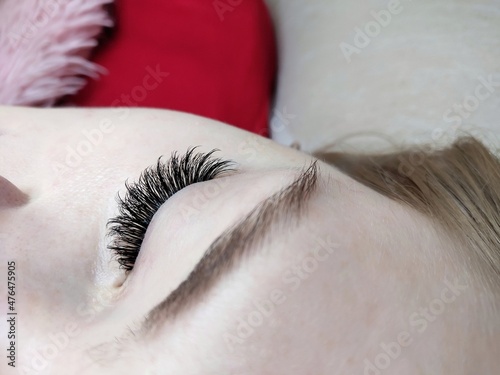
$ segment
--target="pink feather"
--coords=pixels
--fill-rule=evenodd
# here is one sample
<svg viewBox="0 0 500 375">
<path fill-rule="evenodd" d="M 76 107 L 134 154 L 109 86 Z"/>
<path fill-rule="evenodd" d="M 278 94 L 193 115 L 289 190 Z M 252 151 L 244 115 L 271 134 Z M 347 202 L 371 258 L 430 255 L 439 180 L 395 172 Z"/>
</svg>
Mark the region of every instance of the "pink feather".
<svg viewBox="0 0 500 375">
<path fill-rule="evenodd" d="M 85 85 L 86 77 L 96 78 L 104 69 L 88 61 L 89 52 L 97 45 L 97 37 L 104 26 L 112 27 L 112 22 L 103 6 L 114 0 L 0 0 L 0 104 L 50 106 L 63 96 L 75 93 Z"/>
</svg>

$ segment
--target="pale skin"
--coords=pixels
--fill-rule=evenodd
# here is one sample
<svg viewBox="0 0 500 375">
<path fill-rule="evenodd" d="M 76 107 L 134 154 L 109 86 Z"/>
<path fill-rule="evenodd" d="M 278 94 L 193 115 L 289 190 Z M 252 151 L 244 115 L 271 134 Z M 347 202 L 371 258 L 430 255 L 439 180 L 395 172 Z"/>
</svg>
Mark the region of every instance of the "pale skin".
<svg viewBox="0 0 500 375">
<path fill-rule="evenodd" d="M 57 374 L 225 374 L 375 374 L 377 370 L 384 374 L 495 374 L 500 365 L 498 321 L 477 311 L 480 287 L 465 276 L 454 250 L 459 246 L 429 219 L 379 195 L 324 163 L 319 164 L 322 181 L 301 222 L 288 233 L 278 233 L 226 276 L 202 299 L 147 338 L 131 339 L 130 330 L 135 330 L 146 314 L 178 286 L 198 262 L 207 246 L 229 225 L 246 215 L 255 205 L 293 180 L 298 170 L 315 159 L 309 155 L 209 119 L 165 110 L 127 109 L 33 109 L 0 107 L 0 254 L 0 278 L 6 279 L 8 261 L 16 261 L 17 352 L 17 369 L 9 367 L 5 358 L 0 361 L 0 374 Z M 432 129 L 453 125 L 442 121 L 442 115 L 477 87 L 477 75 L 488 76 L 499 66 L 493 37 L 469 48 L 486 48 L 491 57 L 467 61 L 476 66 L 467 70 L 451 86 L 442 86 L 439 101 L 422 87 L 419 77 L 403 86 L 400 80 L 412 74 L 377 74 L 369 66 L 383 66 L 400 58 L 398 46 L 387 41 L 421 33 L 420 19 L 404 11 L 365 49 L 347 64 L 338 43 L 351 41 L 355 29 L 370 20 L 369 9 L 385 9 L 386 2 L 341 7 L 343 12 L 305 11 L 296 5 L 300 2 L 270 0 L 282 55 L 276 110 L 289 115 L 286 129 L 272 135 L 286 146 L 297 140 L 307 152 L 319 147 L 329 138 L 339 138 L 356 130 L 396 134 L 398 141 L 412 143 L 417 133 L 432 141 Z M 106 248 L 106 222 L 116 214 L 115 196 L 124 190 L 125 179 L 136 180 L 143 169 L 155 163 L 158 157 L 198 145 L 206 152 L 218 147 L 218 156 L 237 161 L 243 172 L 220 185 L 207 183 L 192 186 L 180 192 L 160 209 L 150 225 L 134 270 L 125 275 Z M 424 77 L 426 68 L 443 72 L 439 55 L 460 62 L 460 49 L 441 50 L 446 41 L 435 44 L 436 59 L 426 60 L 426 55 L 407 57 Z M 467 118 L 490 129 L 498 114 L 498 88 Z M 5 292 L 0 293 L 2 351 L 8 348 L 7 301 Z M 332 59 L 323 48 L 317 53 L 308 49 L 334 42 Z M 424 17 L 437 28 L 445 26 L 433 11 Z M 473 25 L 480 22 L 462 10 L 458 14 Z M 259 309 L 269 300 L 273 311 L 266 316 Z M 340 2 L 317 0 L 315 4 L 329 3 L 339 7 Z M 336 23 L 328 17 L 337 14 Z"/>
<path fill-rule="evenodd" d="M 487 374 L 496 359 L 470 308 L 475 300 L 474 286 L 455 271 L 451 241 L 422 216 L 379 195 L 323 163 L 319 164 L 322 181 L 301 222 L 289 234 L 277 233 L 223 279 L 204 298 L 173 320 L 166 323 L 151 338 L 131 340 L 127 333 L 135 329 L 146 313 L 161 301 L 188 275 L 208 244 L 229 225 L 249 212 L 256 204 L 294 179 L 298 169 L 311 162 L 310 156 L 218 122 L 186 114 L 160 110 L 127 110 L 28 109 L 1 107 L 1 175 L 28 197 L 22 204 L 6 199 L 0 211 L 2 233 L 1 272 L 5 276 L 7 261 L 15 260 L 18 278 L 16 297 L 18 313 L 18 364 L 29 374 L 121 374 L 125 373 L 190 374 L 335 374 L 360 373 L 383 352 L 380 344 L 399 341 L 406 345 L 384 372 L 397 374 L 436 373 L 436 369 L 447 369 L 446 373 L 466 373 L 469 368 L 483 368 Z M 227 180 L 220 190 L 208 192 L 206 182 L 180 192 L 160 209 L 150 226 L 134 270 L 126 276 L 117 266 L 105 247 L 105 223 L 115 212 L 115 195 L 123 189 L 124 179 L 136 179 L 141 171 L 161 156 L 202 143 L 204 152 L 216 146 L 222 156 L 238 162 L 243 172 Z M 99 142 L 73 166 L 60 170 L 67 163 L 68 149 L 77 150 L 91 132 L 106 123 Z M 248 317 L 265 301 L 272 301 L 272 312 L 260 321 Z M 444 313 L 429 305 L 435 298 L 444 300 Z M 456 361 L 464 352 L 471 353 L 477 349 L 464 366 Z M 2 362 L 2 373 L 16 373 Z M 253 327 L 250 333 L 242 328 L 242 320 Z M 303 262 L 312 255 L 317 265 Z M 115 338 L 120 338 L 123 347 L 114 346 Z M 458 343 L 452 348 L 444 347 L 445 342 Z M 187 206 L 194 209 L 187 215 L 183 214 Z M 4 191 L 13 189 L 2 181 Z M 1 306 L 8 306 L 4 294 Z M 319 241 L 323 249 L 315 253 Z"/>
</svg>

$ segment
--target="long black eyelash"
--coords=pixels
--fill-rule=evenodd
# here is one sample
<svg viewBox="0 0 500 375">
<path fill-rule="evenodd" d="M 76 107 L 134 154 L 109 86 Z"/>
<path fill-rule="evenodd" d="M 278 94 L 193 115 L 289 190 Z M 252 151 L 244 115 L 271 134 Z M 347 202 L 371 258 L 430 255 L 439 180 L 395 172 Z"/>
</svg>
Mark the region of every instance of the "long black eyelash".
<svg viewBox="0 0 500 375">
<path fill-rule="evenodd" d="M 137 182 L 131 183 L 127 181 L 125 185 L 127 191 L 124 198 L 118 195 L 117 200 L 119 208 L 119 215 L 108 221 L 108 234 L 112 239 L 108 247 L 114 254 L 121 268 L 129 272 L 133 269 L 148 227 L 154 215 L 169 198 L 182 189 L 192 184 L 210 180 L 219 176 L 223 173 L 235 170 L 233 162 L 212 157 L 217 148 L 207 153 L 195 153 L 196 147 L 192 147 L 181 157 L 174 151 L 168 161 L 164 162 L 159 158 L 156 166 L 152 166 L 143 171 Z"/>
</svg>

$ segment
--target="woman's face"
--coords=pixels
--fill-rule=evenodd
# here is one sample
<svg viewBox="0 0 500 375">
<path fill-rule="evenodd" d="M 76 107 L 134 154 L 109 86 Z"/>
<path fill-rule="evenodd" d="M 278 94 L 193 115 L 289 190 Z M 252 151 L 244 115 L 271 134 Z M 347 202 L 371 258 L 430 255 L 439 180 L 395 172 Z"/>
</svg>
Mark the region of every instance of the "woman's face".
<svg viewBox="0 0 500 375">
<path fill-rule="evenodd" d="M 169 111 L 129 109 L 97 110 L 0 108 L 0 250 L 2 277 L 6 278 L 8 262 L 15 262 L 16 366 L 23 374 L 297 374 L 366 373 L 382 351 L 380 342 L 396 342 L 404 330 L 409 336 L 399 358 L 391 359 L 386 373 L 400 373 L 418 359 L 433 336 L 453 334 L 446 330 L 446 319 L 434 317 L 432 330 L 423 329 L 426 317 L 413 327 L 408 317 L 448 287 L 444 280 L 446 266 L 434 261 L 431 273 L 426 260 L 440 255 L 447 242 L 438 235 L 426 219 L 382 197 L 312 157 L 226 125 L 200 117 Z M 108 247 L 113 238 L 109 236 L 107 222 L 118 215 L 117 194 L 126 197 L 125 181 L 134 184 L 145 168 L 156 164 L 159 157 L 167 163 L 173 151 L 181 156 L 194 145 L 201 154 L 219 148 L 212 156 L 234 161 L 235 170 L 208 181 L 196 183 L 176 193 L 158 209 L 148 226 L 133 269 L 125 273 Z M 446 282 L 455 283 L 456 302 L 447 304 L 447 310 L 456 309 L 468 289 L 452 278 Z M 2 333 L 10 329 L 6 313 L 9 306 L 5 289 L 1 294 Z"/>
</svg>

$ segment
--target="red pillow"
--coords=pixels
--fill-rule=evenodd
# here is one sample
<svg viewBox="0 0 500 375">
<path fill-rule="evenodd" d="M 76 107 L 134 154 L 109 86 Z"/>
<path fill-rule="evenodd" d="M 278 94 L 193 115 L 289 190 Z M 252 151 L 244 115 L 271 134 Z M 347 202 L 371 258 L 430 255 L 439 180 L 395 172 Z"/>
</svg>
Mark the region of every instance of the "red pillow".
<svg viewBox="0 0 500 375">
<path fill-rule="evenodd" d="M 273 28 L 267 8 L 262 0 L 116 0 L 116 15 L 117 25 L 111 40 L 96 52 L 92 60 L 106 68 L 110 73 L 90 83 L 69 101 L 80 106 L 134 106 L 164 108 L 188 112 L 219 120 L 262 135 L 268 136 L 268 121 L 276 71 L 276 48 Z"/>
</svg>

